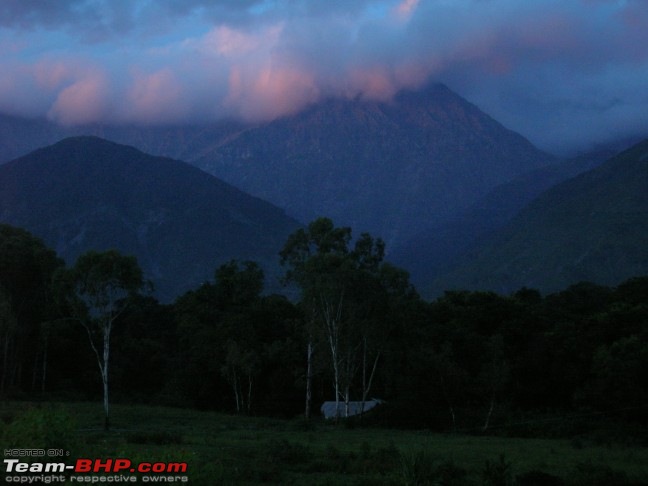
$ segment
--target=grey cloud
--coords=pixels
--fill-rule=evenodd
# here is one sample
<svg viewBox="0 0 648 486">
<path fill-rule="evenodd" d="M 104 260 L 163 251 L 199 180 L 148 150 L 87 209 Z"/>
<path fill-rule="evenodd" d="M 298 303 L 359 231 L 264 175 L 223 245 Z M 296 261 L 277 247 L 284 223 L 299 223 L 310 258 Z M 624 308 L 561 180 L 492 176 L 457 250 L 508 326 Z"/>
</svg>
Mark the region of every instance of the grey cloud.
<svg viewBox="0 0 648 486">
<path fill-rule="evenodd" d="M 87 4 L 87 0 L 62 0 L 55 2 L 44 0 L 6 0 L 0 3 L 0 25 L 7 27 L 12 27 L 31 28 L 41 26 L 54 26 L 68 23 L 77 18 L 77 10 Z"/>
</svg>

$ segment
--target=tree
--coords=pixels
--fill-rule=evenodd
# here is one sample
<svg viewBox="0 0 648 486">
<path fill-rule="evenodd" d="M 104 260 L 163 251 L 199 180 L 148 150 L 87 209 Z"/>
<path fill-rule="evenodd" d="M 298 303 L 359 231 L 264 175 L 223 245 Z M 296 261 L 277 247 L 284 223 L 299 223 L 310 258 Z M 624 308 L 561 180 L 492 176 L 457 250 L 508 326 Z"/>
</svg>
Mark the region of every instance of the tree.
<svg viewBox="0 0 648 486">
<path fill-rule="evenodd" d="M 0 392 L 4 390 L 5 384 L 8 380 L 11 357 L 11 345 L 13 336 L 16 334 L 16 320 L 13 314 L 10 301 L 0 285 L 0 342 L 2 342 L 2 356 L 1 365 L 2 373 L 0 376 Z"/>
<path fill-rule="evenodd" d="M 414 295 L 405 272 L 383 263 L 385 247 L 383 241 L 364 232 L 351 248 L 351 229 L 347 227 L 337 228 L 329 218 L 319 218 L 310 223 L 307 228 L 298 230 L 289 237 L 280 254 L 282 265 L 286 267 L 285 281 L 296 283 L 301 289 L 301 303 L 308 320 L 307 370 L 310 370 L 315 342 L 327 349 L 331 366 L 337 414 L 339 410 L 340 398 L 344 400 L 346 412 L 348 416 L 351 389 L 357 374 L 361 373 L 361 396 L 363 401 L 367 399 L 384 345 L 394 320 L 388 318 L 392 292 L 394 296 L 404 289 Z M 312 374 L 307 372 L 306 417 L 311 407 L 309 402 Z"/>
<path fill-rule="evenodd" d="M 587 380 L 576 394 L 578 400 L 583 405 L 618 416 L 630 421 L 639 421 L 645 423 L 648 419 L 648 414 L 645 406 L 648 399 L 648 343 L 644 335 L 631 335 L 622 338 L 609 345 L 601 345 L 592 356 L 591 373 Z"/>
<path fill-rule="evenodd" d="M 319 218 L 309 224 L 307 229 L 302 228 L 291 234 L 280 253 L 281 264 L 287 267 L 285 283 L 295 282 L 302 290 L 302 305 L 307 308 L 305 315 L 309 316 L 308 329 L 306 403 L 305 415 L 308 419 L 310 413 L 310 407 L 313 353 L 315 334 L 319 326 L 323 333 L 330 353 L 337 411 L 340 394 L 340 361 L 339 354 L 341 317 L 345 288 L 343 276 L 343 268 L 349 252 L 348 247 L 351 237 L 351 228 L 335 228 L 332 221 L 326 218 Z"/>
<path fill-rule="evenodd" d="M 232 388 L 234 395 L 237 413 L 244 413 L 249 414 L 251 410 L 252 394 L 255 376 L 258 372 L 261 356 L 260 344 L 250 313 L 255 306 L 259 305 L 264 283 L 264 274 L 256 262 L 248 261 L 241 263 L 233 260 L 220 266 L 215 273 L 216 283 L 214 288 L 217 302 L 221 312 L 221 325 L 226 334 L 225 349 L 225 362 L 221 368 L 221 372 Z"/>
<path fill-rule="evenodd" d="M 485 362 L 482 366 L 481 372 L 479 377 L 485 392 L 488 398 L 488 409 L 484 423 L 481 430 L 484 432 L 488 429 L 496 402 L 498 393 L 504 388 L 509 377 L 509 367 L 504 358 L 504 345 L 502 336 L 497 334 L 490 337 L 485 346 L 484 358 Z"/>
<path fill-rule="evenodd" d="M 126 309 L 130 299 L 144 289 L 145 284 L 141 270 L 135 257 L 122 255 L 114 249 L 103 252 L 90 251 L 80 256 L 73 268 L 64 272 L 60 277 L 66 291 L 68 308 L 73 318 L 82 324 L 87 333 L 90 345 L 96 357 L 103 385 L 103 403 L 105 415 L 105 429 L 109 430 L 109 381 L 110 341 L 113 325 Z"/>
<path fill-rule="evenodd" d="M 299 315 L 294 305 L 284 298 L 276 295 L 262 296 L 264 277 L 263 272 L 257 263 L 249 261 L 240 262 L 233 260 L 220 266 L 215 273 L 215 281 L 206 283 L 199 288 L 180 297 L 174 306 L 179 328 L 179 342 L 181 357 L 178 371 L 184 374 L 183 382 L 194 388 L 187 390 L 199 406 L 231 408 L 233 403 L 235 412 L 246 414 L 265 406 L 284 412 L 284 406 L 279 404 L 291 390 L 292 383 L 289 378 L 297 369 L 293 343 L 290 332 Z"/>
<path fill-rule="evenodd" d="M 151 402 L 158 402 L 165 399 L 174 399 L 178 395 L 171 377 L 178 366 L 177 359 L 177 330 L 172 306 L 161 304 L 152 296 L 145 295 L 131 300 L 126 310 L 119 319 L 119 324 L 114 328 L 111 338 L 111 396 L 128 396 L 132 400 Z"/>
<path fill-rule="evenodd" d="M 52 296 L 52 276 L 63 264 L 54 251 L 46 247 L 43 242 L 25 230 L 0 223 L 0 343 L 0 393 L 12 388 L 27 388 L 27 377 L 33 377 L 29 382 L 33 389 L 37 386 L 35 378 L 39 360 L 43 360 L 46 354 L 45 341 L 41 338 L 44 331 L 44 323 L 52 319 L 55 314 Z M 41 380 L 40 389 L 44 385 Z"/>
</svg>

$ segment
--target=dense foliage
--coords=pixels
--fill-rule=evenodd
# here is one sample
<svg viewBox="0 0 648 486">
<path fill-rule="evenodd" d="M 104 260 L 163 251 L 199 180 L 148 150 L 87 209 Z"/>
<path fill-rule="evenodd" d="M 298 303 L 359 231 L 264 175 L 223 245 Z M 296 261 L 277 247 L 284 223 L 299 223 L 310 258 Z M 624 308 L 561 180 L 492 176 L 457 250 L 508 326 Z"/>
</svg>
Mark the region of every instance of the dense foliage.
<svg viewBox="0 0 648 486">
<path fill-rule="evenodd" d="M 648 424 L 648 277 L 633 278 L 613 288 L 584 282 L 547 296 L 526 287 L 506 296 L 488 292 L 453 291 L 430 303 L 420 299 L 401 270 L 383 262 L 383 242 L 365 234 L 353 241 L 349 228 L 337 228 L 323 218 L 291 236 L 282 252 L 288 281 L 300 291 L 298 302 L 263 292 L 264 275 L 257 263 L 233 261 L 216 269 L 213 279 L 164 306 L 148 295 L 133 296 L 113 320 L 110 361 L 111 401 L 161 403 L 257 415 L 292 417 L 305 413 L 306 385 L 310 379 L 314 412 L 324 400 L 334 400 L 335 379 L 343 401 L 378 396 L 387 402 L 365 419 L 379 425 L 522 435 L 577 434 L 594 423 L 627 424 L 619 433 L 640 429 L 631 425 Z M 62 262 L 36 238 L 17 228 L 2 226 L 0 230 L 0 370 L 2 396 L 100 400 L 102 393 L 100 370 L 79 315 L 74 316 L 60 280 Z M 337 354 L 331 353 L 326 314 L 333 310 L 339 331 Z"/>
</svg>

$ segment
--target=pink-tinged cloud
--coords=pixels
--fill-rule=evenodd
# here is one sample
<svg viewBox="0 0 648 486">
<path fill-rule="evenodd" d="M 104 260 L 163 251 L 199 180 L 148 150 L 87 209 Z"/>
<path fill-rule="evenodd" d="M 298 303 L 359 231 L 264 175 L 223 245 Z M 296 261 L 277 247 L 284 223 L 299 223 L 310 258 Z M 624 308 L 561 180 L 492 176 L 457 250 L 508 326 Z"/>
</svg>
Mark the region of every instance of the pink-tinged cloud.
<svg viewBox="0 0 648 486">
<path fill-rule="evenodd" d="M 277 67 L 270 64 L 259 70 L 234 66 L 231 71 L 229 82 L 229 91 L 223 105 L 247 120 L 267 120 L 275 118 L 281 115 L 293 113 L 318 99 L 319 93 L 314 77 L 311 73 L 290 67 Z"/>
<path fill-rule="evenodd" d="M 350 97 L 355 97 L 359 94 L 363 97 L 369 99 L 385 101 L 389 100 L 396 92 L 398 88 L 390 71 L 382 66 L 374 66 L 376 67 L 361 69 L 352 69 L 349 74 L 349 84 L 351 89 L 349 93 Z"/>
<path fill-rule="evenodd" d="M 227 26 L 220 26 L 207 36 L 206 41 L 213 45 L 213 50 L 217 53 L 224 56 L 232 56 L 244 54 L 259 48 L 260 40 L 257 36 L 250 35 L 239 30 L 233 29 Z"/>
<path fill-rule="evenodd" d="M 278 23 L 255 30 L 245 30 L 222 24 L 213 28 L 199 39 L 188 39 L 183 44 L 183 49 L 196 52 L 204 56 L 218 56 L 226 58 L 238 58 L 261 52 L 267 52 L 276 45 L 281 36 L 283 28 L 283 23 Z"/>
<path fill-rule="evenodd" d="M 150 74 L 134 72 L 132 84 L 128 90 L 126 98 L 127 103 L 119 117 L 128 121 L 148 124 L 165 123 L 185 120 L 189 115 L 190 107 L 186 99 L 183 85 L 170 69 L 166 68 Z"/>
<path fill-rule="evenodd" d="M 48 113 L 49 118 L 64 125 L 77 125 L 97 122 L 111 117 L 111 108 L 109 82 L 106 76 L 100 72 L 89 72 L 83 77 L 61 91 Z"/>
<path fill-rule="evenodd" d="M 0 63 L 0 108 L 0 113 L 6 113 L 14 115 L 32 117 L 43 117 L 44 107 L 49 106 L 56 94 L 53 90 L 45 89 L 39 83 L 35 74 L 36 70 L 34 66 L 12 63 Z"/>
<path fill-rule="evenodd" d="M 435 74 L 439 72 L 441 68 L 441 62 L 435 58 L 429 57 L 424 64 L 418 60 L 407 60 L 395 66 L 393 70 L 393 77 L 396 87 L 408 89 L 415 89 L 419 88 Z"/>
<path fill-rule="evenodd" d="M 394 10 L 395 14 L 399 19 L 404 20 L 408 19 L 414 12 L 419 3 L 420 0 L 402 0 L 401 4 L 398 4 Z"/>
<path fill-rule="evenodd" d="M 47 91 L 53 91 L 58 89 L 67 82 L 74 77 L 75 73 L 74 74 L 75 69 L 68 63 L 62 60 L 52 61 L 46 60 L 34 64 L 33 71 L 34 78 L 38 86 Z"/>
</svg>

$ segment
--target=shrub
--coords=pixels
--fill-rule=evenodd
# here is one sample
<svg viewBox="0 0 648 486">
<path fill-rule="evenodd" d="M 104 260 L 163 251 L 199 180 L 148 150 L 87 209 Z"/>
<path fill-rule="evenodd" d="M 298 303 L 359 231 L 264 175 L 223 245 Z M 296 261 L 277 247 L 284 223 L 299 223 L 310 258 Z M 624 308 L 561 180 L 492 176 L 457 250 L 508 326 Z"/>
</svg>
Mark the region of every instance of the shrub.
<svg viewBox="0 0 648 486">
<path fill-rule="evenodd" d="M 422 450 L 415 453 L 401 456 L 401 473 L 405 486 L 414 486 L 433 485 L 437 476 L 437 468 L 435 464 L 435 459 L 429 455 L 426 451 Z"/>
<path fill-rule="evenodd" d="M 482 471 L 482 481 L 485 486 L 509 486 L 514 484 L 512 472 L 512 467 L 510 462 L 506 461 L 504 454 L 501 454 L 498 461 L 495 462 L 487 461 Z"/>
<path fill-rule="evenodd" d="M 285 439 L 277 440 L 274 439 L 267 442 L 268 455 L 272 462 L 295 465 L 296 464 L 306 464 L 312 459 L 313 455 L 310 449 L 307 447 L 297 443 L 293 443 Z"/>
<path fill-rule="evenodd" d="M 627 476 L 624 472 L 615 470 L 608 466 L 591 464 L 592 463 L 582 463 L 577 466 L 573 481 L 574 486 L 605 486 L 609 485 L 622 486 L 631 484 Z"/>
<path fill-rule="evenodd" d="M 561 478 L 541 471 L 534 470 L 521 474 L 516 477 L 517 482 L 517 486 L 563 486 L 565 483 Z"/>
<path fill-rule="evenodd" d="M 137 431 L 126 434 L 126 440 L 128 443 L 137 444 L 169 445 L 174 444 L 183 444 L 183 439 L 181 434 L 165 431 Z"/>
<path fill-rule="evenodd" d="M 436 484 L 440 486 L 461 486 L 469 484 L 467 472 L 466 470 L 456 465 L 451 461 L 446 461 L 438 466 L 436 472 L 437 476 L 437 480 Z"/>
<path fill-rule="evenodd" d="M 17 415 L 4 429 L 3 436 L 6 446 L 10 448 L 43 449 L 63 449 L 69 451 L 75 448 L 78 444 L 78 439 L 76 435 L 76 424 L 70 415 L 62 409 L 51 407 L 31 408 Z"/>
</svg>

